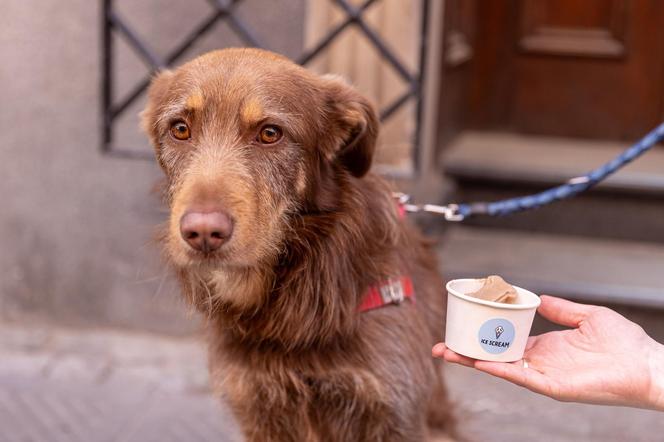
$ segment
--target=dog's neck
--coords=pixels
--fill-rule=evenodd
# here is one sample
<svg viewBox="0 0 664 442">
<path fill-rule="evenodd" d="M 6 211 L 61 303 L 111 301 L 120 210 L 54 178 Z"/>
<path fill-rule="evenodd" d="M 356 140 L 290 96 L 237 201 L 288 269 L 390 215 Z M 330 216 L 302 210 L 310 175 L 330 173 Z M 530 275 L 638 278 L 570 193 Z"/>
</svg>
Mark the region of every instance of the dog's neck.
<svg viewBox="0 0 664 442">
<path fill-rule="evenodd" d="M 386 186 L 377 178 L 364 178 L 362 186 L 352 186 L 343 193 L 338 211 L 326 213 L 301 214 L 291 220 L 294 233 L 286 243 L 285 252 L 276 266 L 230 273 L 205 289 L 214 291 L 219 290 L 239 296 L 263 300 L 257 305 L 243 305 L 240 298 L 232 303 L 224 303 L 209 311 L 213 325 L 223 331 L 226 338 L 247 345 L 278 347 L 290 351 L 336 344 L 352 337 L 357 328 L 359 315 L 358 306 L 368 286 L 399 273 L 400 260 L 395 251 L 403 233 L 399 226 L 397 210 Z"/>
</svg>

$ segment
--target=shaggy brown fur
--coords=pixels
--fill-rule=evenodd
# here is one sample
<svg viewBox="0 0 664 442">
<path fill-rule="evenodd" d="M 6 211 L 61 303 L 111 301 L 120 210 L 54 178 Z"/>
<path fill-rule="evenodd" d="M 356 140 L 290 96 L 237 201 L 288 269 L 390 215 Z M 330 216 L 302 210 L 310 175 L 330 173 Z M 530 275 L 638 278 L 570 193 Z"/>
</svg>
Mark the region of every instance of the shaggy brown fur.
<svg viewBox="0 0 664 442">
<path fill-rule="evenodd" d="M 388 186 L 369 171 L 379 125 L 373 108 L 362 96 L 337 78 L 317 76 L 277 55 L 256 49 L 229 49 L 206 54 L 172 72 L 163 72 L 153 81 L 143 121 L 168 180 L 168 200 L 172 213 L 164 242 L 187 299 L 208 316 L 211 379 L 217 392 L 226 396 L 249 441 L 420 441 L 428 438 L 428 426 L 450 429 L 449 408 L 438 367 L 429 354 L 443 330 L 443 285 L 436 271 L 436 262 L 423 238 L 398 214 Z M 194 206 L 224 210 L 234 220 L 233 234 L 220 249 L 208 254 L 193 249 L 182 238 L 178 226 L 183 215 Z M 357 309 L 368 286 L 398 275 L 409 275 L 413 280 L 417 300 L 361 313 Z M 258 133 L 267 125 L 280 126 L 284 137 L 272 144 L 262 143 Z M 191 137 L 182 141 L 173 136 L 170 128 L 177 122 L 187 124 Z"/>
</svg>

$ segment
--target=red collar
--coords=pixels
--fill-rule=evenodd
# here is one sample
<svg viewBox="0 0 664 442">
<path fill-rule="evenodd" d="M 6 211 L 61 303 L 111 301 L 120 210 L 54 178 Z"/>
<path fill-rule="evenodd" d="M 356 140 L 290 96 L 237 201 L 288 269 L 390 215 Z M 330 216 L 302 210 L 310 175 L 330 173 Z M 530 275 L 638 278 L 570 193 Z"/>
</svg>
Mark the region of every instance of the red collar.
<svg viewBox="0 0 664 442">
<path fill-rule="evenodd" d="M 362 302 L 358 308 L 359 312 L 363 312 L 382 307 L 391 304 L 399 304 L 408 297 L 414 303 L 414 292 L 411 278 L 407 276 L 402 276 L 395 278 L 391 278 L 381 283 L 369 287 L 363 298 Z M 404 219 L 406 213 L 405 206 L 402 202 L 397 201 L 397 209 L 399 218 Z"/>
<path fill-rule="evenodd" d="M 369 287 L 363 298 L 362 302 L 358 308 L 359 312 L 363 312 L 382 307 L 391 304 L 399 304 L 408 297 L 413 303 L 415 295 L 411 278 L 407 276 L 402 276 L 397 278 L 392 278 L 379 284 L 374 285 Z"/>
</svg>

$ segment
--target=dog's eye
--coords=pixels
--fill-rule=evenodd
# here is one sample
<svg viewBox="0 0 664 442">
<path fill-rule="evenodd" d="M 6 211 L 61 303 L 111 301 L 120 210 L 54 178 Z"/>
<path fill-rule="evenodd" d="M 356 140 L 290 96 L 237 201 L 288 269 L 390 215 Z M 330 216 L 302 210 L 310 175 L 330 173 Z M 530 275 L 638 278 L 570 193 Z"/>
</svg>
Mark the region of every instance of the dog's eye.
<svg viewBox="0 0 664 442">
<path fill-rule="evenodd" d="M 171 135 L 175 138 L 179 140 L 187 140 L 191 137 L 189 126 L 183 121 L 177 121 L 171 124 L 170 131 Z"/>
<path fill-rule="evenodd" d="M 270 125 L 265 125 L 260 131 L 258 137 L 258 141 L 264 144 L 272 144 L 280 140 L 282 136 L 282 130 L 278 126 Z"/>
</svg>

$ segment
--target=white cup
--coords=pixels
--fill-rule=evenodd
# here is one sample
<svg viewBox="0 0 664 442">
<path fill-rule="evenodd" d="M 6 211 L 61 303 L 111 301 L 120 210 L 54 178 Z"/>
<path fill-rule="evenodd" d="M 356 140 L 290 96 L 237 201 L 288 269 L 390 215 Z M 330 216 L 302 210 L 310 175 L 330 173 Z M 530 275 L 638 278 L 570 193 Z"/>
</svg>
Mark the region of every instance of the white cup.
<svg viewBox="0 0 664 442">
<path fill-rule="evenodd" d="M 491 361 L 510 362 L 522 359 L 536 310 L 540 303 L 539 297 L 530 291 L 515 286 L 517 293 L 516 303 L 508 304 L 483 300 L 467 295 L 480 289 L 484 282 L 478 279 L 456 279 L 448 282 L 446 286 L 448 293 L 445 345 L 455 352 L 476 359 Z"/>
</svg>

